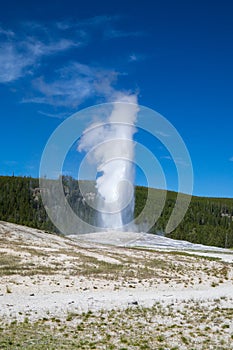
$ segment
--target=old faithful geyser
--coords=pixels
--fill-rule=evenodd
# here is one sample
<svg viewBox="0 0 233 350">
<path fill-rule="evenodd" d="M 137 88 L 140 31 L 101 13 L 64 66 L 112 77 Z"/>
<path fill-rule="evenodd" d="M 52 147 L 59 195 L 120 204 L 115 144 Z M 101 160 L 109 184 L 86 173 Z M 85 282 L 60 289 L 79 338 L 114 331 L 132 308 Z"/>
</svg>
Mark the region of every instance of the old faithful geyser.
<svg viewBox="0 0 233 350">
<path fill-rule="evenodd" d="M 96 165 L 97 173 L 96 184 L 98 199 L 98 226 L 107 229 L 112 229 L 127 230 L 133 227 L 134 207 L 134 145 L 133 136 L 136 131 L 135 124 L 138 110 L 137 99 L 136 95 L 120 95 L 117 100 L 121 102 L 112 103 L 112 108 L 104 123 L 95 122 L 87 129 L 84 132 L 79 143 L 78 150 L 88 152 L 89 160 Z"/>
</svg>

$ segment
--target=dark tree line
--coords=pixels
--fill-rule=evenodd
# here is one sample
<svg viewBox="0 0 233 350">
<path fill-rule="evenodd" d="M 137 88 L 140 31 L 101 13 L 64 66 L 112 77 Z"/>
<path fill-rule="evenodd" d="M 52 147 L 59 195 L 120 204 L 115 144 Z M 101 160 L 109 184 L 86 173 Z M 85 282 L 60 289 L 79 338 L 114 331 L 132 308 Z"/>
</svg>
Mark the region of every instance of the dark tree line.
<svg viewBox="0 0 233 350">
<path fill-rule="evenodd" d="M 210 245 L 229 248 L 233 247 L 233 199 L 227 198 L 215 198 L 199 197 L 193 196 L 187 212 L 184 218 L 177 228 L 168 235 L 168 237 L 181 240 L 187 240 L 193 243 L 198 243 L 206 245 Z M 168 191 L 166 195 L 166 200 L 164 208 L 159 218 L 150 230 L 151 233 L 160 234 L 165 232 L 165 228 L 170 217 L 176 201 L 177 193 L 170 191 Z M 148 189 L 146 188 L 137 186 L 135 193 L 135 217 L 137 217 L 142 210 L 146 202 Z M 153 189 L 154 195 L 151 200 L 149 207 L 153 208 L 153 212 L 157 210 L 162 197 L 163 191 L 159 190 Z M 150 215 L 149 210 L 146 215 Z"/>
<path fill-rule="evenodd" d="M 233 247 L 233 199 L 223 198 L 213 198 L 197 197 L 193 196 L 189 208 L 184 218 L 178 227 L 174 231 L 169 234 L 170 238 L 186 240 L 191 242 L 222 247 Z M 16 223 L 53 232 L 57 232 L 57 230 L 51 222 L 44 208 L 41 197 L 41 190 L 39 187 L 39 180 L 29 177 L 0 176 L 0 220 Z M 162 190 L 150 189 L 150 197 L 147 202 L 148 189 L 144 187 L 136 186 L 135 191 L 135 219 L 137 224 L 137 218 L 143 210 L 146 201 L 148 205 L 146 212 L 140 216 L 140 224 L 145 223 L 145 229 L 147 224 L 152 222 L 152 227 L 149 232 L 156 234 L 163 234 L 166 226 L 175 204 L 177 193 L 169 191 L 165 194 Z M 96 190 L 93 182 L 89 181 L 77 181 L 67 176 L 63 176 L 63 186 L 66 199 L 72 208 L 79 216 L 83 220 L 93 225 L 97 225 L 96 210 Z M 165 205 L 160 216 L 160 203 L 165 197 Z M 153 219 L 155 214 L 159 217 L 155 224 L 153 224 Z M 59 202 L 55 204 L 59 207 Z"/>
<path fill-rule="evenodd" d="M 50 220 L 49 220 L 43 205 L 39 189 L 39 180 L 29 177 L 18 177 L 0 176 L 0 220 L 1 220 L 28 226 L 35 228 L 39 228 L 50 231 L 56 231 Z"/>
</svg>

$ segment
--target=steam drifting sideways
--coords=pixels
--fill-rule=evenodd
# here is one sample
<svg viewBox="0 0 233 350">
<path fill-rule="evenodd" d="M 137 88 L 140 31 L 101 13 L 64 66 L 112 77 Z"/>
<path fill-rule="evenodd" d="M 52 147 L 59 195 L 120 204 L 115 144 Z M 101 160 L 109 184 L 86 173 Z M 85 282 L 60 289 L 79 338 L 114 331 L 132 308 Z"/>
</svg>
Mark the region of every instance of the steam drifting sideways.
<svg viewBox="0 0 233 350">
<path fill-rule="evenodd" d="M 84 131 L 79 142 L 78 147 L 78 152 L 85 151 L 87 154 L 87 158 L 90 163 L 95 164 L 97 173 L 96 180 L 96 184 L 98 199 L 98 226 L 106 230 L 119 230 L 123 231 L 132 230 L 134 226 L 134 179 L 135 174 L 134 163 L 134 145 L 133 136 L 137 130 L 135 126 L 139 109 L 136 95 L 119 95 L 116 102 L 112 104 L 112 108 L 109 113 L 104 122 L 95 121 Z"/>
</svg>

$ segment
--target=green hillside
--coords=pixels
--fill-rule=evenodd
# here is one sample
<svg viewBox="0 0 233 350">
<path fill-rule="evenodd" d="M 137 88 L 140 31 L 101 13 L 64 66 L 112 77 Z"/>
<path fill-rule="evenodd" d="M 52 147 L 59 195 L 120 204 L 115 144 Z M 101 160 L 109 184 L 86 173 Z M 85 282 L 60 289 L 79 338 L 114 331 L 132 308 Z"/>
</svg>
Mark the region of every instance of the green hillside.
<svg viewBox="0 0 233 350">
<path fill-rule="evenodd" d="M 189 208 L 181 224 L 171 233 L 168 236 L 172 238 L 186 240 L 197 243 L 222 247 L 233 247 L 233 199 L 225 198 L 215 198 L 197 197 L 193 196 Z M 48 218 L 42 203 L 39 185 L 39 180 L 28 177 L 16 177 L 0 176 L 0 220 L 7 221 L 50 231 L 58 232 Z M 79 182 L 69 177 L 63 177 L 64 191 L 67 199 L 74 211 L 78 212 L 79 216 L 84 220 L 94 224 L 96 223 L 96 219 L 95 210 L 88 205 L 80 189 Z M 164 208 L 161 215 L 155 225 L 151 228 L 150 233 L 163 234 L 176 200 L 177 193 L 168 191 L 166 195 L 166 200 Z M 135 193 L 135 218 L 139 215 L 143 208 L 146 202 L 148 189 L 144 187 L 136 186 Z M 163 194 L 162 190 L 152 189 L 151 191 L 152 195 L 150 199 L 148 215 L 153 215 L 153 211 L 157 210 L 158 204 L 158 199 Z M 93 194 L 96 190 L 92 182 L 85 182 L 85 187 L 88 192 Z"/>
<path fill-rule="evenodd" d="M 229 198 L 213 198 L 193 196 L 188 210 L 179 226 L 167 236 L 171 238 L 190 241 L 190 242 L 229 248 L 233 246 L 233 199 Z M 167 193 L 166 202 L 162 214 L 150 231 L 152 233 L 164 232 L 167 223 L 175 204 L 177 193 L 169 191 Z M 135 211 L 137 215 L 143 207 L 146 197 L 147 189 L 142 187 L 136 187 L 136 202 Z M 158 197 L 158 190 L 154 189 L 155 197 Z M 151 205 L 155 208 L 155 203 Z"/>
</svg>

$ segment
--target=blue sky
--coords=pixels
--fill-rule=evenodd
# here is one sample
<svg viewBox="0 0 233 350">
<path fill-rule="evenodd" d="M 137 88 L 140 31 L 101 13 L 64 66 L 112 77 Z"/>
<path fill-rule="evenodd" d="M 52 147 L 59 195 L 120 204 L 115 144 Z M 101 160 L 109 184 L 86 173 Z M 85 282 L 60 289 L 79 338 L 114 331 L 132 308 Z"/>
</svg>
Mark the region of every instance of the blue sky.
<svg viewBox="0 0 233 350">
<path fill-rule="evenodd" d="M 37 177 L 41 155 L 46 142 L 50 135 L 63 120 L 82 108 L 111 100 L 112 91 L 128 91 L 137 92 L 139 104 L 152 108 L 168 119 L 180 133 L 189 150 L 192 159 L 194 171 L 194 194 L 200 195 L 233 197 L 233 152 L 232 139 L 233 117 L 233 4 L 230 0 L 216 1 L 199 0 L 191 1 L 116 1 L 91 1 L 83 2 L 67 0 L 34 2 L 25 0 L 17 1 L 10 0 L 1 5 L 0 20 L 0 94 L 1 98 L 0 113 L 1 120 L 0 157 L 0 175 L 29 175 Z M 158 146 L 156 155 L 160 161 L 168 178 L 168 189 L 176 189 L 172 167 L 164 150 Z"/>
</svg>

